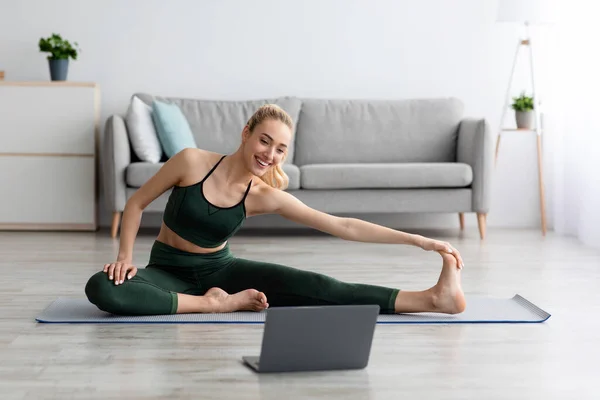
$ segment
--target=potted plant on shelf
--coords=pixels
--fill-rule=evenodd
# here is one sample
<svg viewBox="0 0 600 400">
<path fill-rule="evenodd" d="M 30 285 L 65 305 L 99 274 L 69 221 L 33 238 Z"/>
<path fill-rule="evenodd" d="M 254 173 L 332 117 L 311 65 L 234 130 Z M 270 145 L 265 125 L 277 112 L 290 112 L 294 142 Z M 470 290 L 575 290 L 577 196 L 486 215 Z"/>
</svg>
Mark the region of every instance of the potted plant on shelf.
<svg viewBox="0 0 600 400">
<path fill-rule="evenodd" d="M 51 54 L 47 57 L 49 64 L 50 73 L 52 81 L 63 81 L 67 79 L 69 59 L 77 60 L 78 52 L 78 43 L 74 41 L 74 46 L 67 40 L 65 40 L 58 34 L 53 33 L 49 38 L 40 38 L 39 43 L 39 50 L 42 52 L 47 52 Z"/>
<path fill-rule="evenodd" d="M 512 109 L 515 110 L 515 115 L 517 127 L 519 129 L 532 129 L 534 103 L 532 97 L 526 96 L 523 91 L 519 97 L 513 97 Z"/>
</svg>

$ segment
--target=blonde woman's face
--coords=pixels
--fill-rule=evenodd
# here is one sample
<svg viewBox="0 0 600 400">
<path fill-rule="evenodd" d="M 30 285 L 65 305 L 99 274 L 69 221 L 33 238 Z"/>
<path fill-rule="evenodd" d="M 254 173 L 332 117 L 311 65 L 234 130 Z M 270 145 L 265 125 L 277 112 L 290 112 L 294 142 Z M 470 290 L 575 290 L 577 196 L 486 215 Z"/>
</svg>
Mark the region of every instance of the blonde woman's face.
<svg viewBox="0 0 600 400">
<path fill-rule="evenodd" d="M 251 171 L 258 176 L 262 175 L 274 166 L 283 163 L 284 158 L 288 151 L 292 138 L 292 134 L 287 125 L 282 122 L 275 120 L 267 120 L 255 126 L 254 130 L 251 134 L 246 126 L 243 133 L 245 138 L 245 155 Z"/>
</svg>

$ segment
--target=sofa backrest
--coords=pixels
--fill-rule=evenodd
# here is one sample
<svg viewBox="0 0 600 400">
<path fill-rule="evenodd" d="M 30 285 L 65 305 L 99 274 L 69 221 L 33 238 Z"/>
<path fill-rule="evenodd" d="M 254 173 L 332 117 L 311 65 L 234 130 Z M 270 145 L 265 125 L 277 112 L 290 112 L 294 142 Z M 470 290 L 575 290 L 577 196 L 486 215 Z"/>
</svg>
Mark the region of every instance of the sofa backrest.
<svg viewBox="0 0 600 400">
<path fill-rule="evenodd" d="M 199 148 L 224 154 L 230 154 L 236 151 L 241 142 L 241 133 L 248 120 L 259 107 L 268 103 L 276 104 L 285 110 L 292 117 L 294 136 L 301 106 L 301 100 L 294 97 L 283 97 L 267 99 L 244 100 L 238 101 L 192 99 L 184 98 L 156 96 L 144 93 L 133 94 L 150 106 L 154 100 L 162 101 L 178 105 L 187 119 L 194 136 L 196 143 Z M 294 158 L 294 143 L 289 146 L 286 163 L 291 163 Z"/>
<path fill-rule="evenodd" d="M 455 162 L 458 129 L 464 108 L 463 103 L 455 98 L 392 100 L 350 99 L 302 99 L 294 97 L 286 97 L 246 100 L 214 100 L 156 96 L 145 93 L 135 93 L 137 97 L 150 106 L 155 99 L 179 105 L 189 123 L 198 147 L 211 151 L 227 154 L 235 152 L 241 141 L 241 131 L 252 114 L 262 105 L 268 103 L 277 104 L 290 114 L 294 123 L 294 138 L 288 151 L 287 163 L 302 165 L 320 163 Z"/>
<path fill-rule="evenodd" d="M 303 99 L 297 127 L 294 164 L 300 165 L 320 163 L 449 162 L 456 161 L 456 144 L 459 124 L 463 114 L 463 102 L 454 98 L 434 99 L 380 100 Z"/>
</svg>

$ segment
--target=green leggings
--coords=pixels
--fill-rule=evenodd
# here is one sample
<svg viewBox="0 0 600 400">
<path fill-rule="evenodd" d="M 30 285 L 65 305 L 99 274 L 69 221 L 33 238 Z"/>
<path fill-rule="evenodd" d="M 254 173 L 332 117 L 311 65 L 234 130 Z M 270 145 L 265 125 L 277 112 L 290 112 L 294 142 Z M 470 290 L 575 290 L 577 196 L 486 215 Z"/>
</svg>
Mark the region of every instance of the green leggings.
<svg viewBox="0 0 600 400">
<path fill-rule="evenodd" d="M 89 300 L 100 309 L 110 313 L 122 315 L 155 315 L 176 313 L 178 305 L 177 293 L 196 295 L 203 295 L 209 288 L 218 287 L 229 293 L 234 293 L 252 288 L 265 293 L 270 307 L 324 305 L 363 304 L 376 304 L 380 306 L 380 312 L 385 314 L 394 313 L 395 298 L 400 290 L 374 285 L 346 283 L 325 275 L 271 263 L 254 261 L 238 258 L 231 252 L 228 244 L 222 249 L 210 254 L 189 253 L 175 248 L 155 240 L 151 251 L 149 263 L 145 268 L 140 268 L 134 277 L 117 286 L 109 278 L 107 273 L 99 271 L 90 278 L 85 287 L 85 292 Z"/>
</svg>

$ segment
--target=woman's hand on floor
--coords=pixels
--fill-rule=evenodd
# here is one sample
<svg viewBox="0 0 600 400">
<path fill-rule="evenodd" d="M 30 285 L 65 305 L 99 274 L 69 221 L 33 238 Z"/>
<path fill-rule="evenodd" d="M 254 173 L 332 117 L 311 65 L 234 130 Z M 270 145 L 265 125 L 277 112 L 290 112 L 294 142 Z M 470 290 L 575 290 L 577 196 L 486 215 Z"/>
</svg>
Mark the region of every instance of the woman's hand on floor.
<svg viewBox="0 0 600 400">
<path fill-rule="evenodd" d="M 453 255 L 456 259 L 458 268 L 462 269 L 464 267 L 464 263 L 460 254 L 461 253 L 448 242 L 440 241 L 424 237 L 423 237 L 420 243 L 421 248 L 427 251 L 435 251 L 441 253 L 448 253 Z"/>
<path fill-rule="evenodd" d="M 123 284 L 126 276 L 128 280 L 134 277 L 137 272 L 137 267 L 133 266 L 130 262 L 124 261 L 119 261 L 104 265 L 103 272 L 108 273 L 109 279 L 115 281 L 115 285 Z"/>
</svg>

